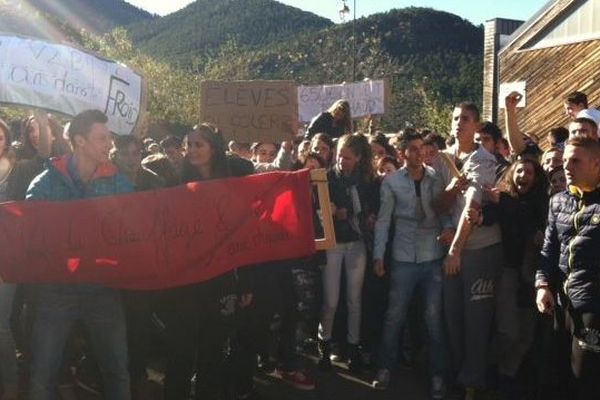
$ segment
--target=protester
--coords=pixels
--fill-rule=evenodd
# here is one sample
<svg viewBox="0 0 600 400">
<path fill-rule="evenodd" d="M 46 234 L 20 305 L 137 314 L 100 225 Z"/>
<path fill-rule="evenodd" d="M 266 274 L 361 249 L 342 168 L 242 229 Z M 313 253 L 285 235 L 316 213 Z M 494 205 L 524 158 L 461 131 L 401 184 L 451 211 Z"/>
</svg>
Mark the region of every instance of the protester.
<svg viewBox="0 0 600 400">
<path fill-rule="evenodd" d="M 553 169 L 547 173 L 548 179 L 550 185 L 549 192 L 551 196 L 557 193 L 564 191 L 567 187 L 565 173 L 562 165 Z"/>
<path fill-rule="evenodd" d="M 444 262 L 444 297 L 445 317 L 451 353 L 453 379 L 459 385 L 455 390 L 464 390 L 467 398 L 471 399 L 486 385 L 485 374 L 489 349 L 488 342 L 493 318 L 495 283 L 503 263 L 503 256 L 500 227 L 496 224 L 476 227 L 467 221 L 466 217 L 472 207 L 477 210 L 485 205 L 484 188 L 493 186 L 495 181 L 496 158 L 474 141 L 474 136 L 480 125 L 479 112 L 474 103 L 461 103 L 455 107 L 452 116 L 452 134 L 456 139 L 455 146 L 446 150 L 446 154 L 453 160 L 462 175 L 454 178 L 448 168 L 439 171 L 444 179 L 445 189 L 433 203 L 438 214 L 451 211 L 456 231 Z"/>
<path fill-rule="evenodd" d="M 390 146 L 386 137 L 384 134 L 379 132 L 378 134 L 369 137 L 369 141 L 373 158 L 373 162 L 376 164 L 378 160 L 384 157 L 389 156 L 395 156 L 396 150 L 391 146 Z"/>
<path fill-rule="evenodd" d="M 336 166 L 328 173 L 329 187 L 334 216 L 334 225 L 337 244 L 335 248 L 327 251 L 327 264 L 323 270 L 323 305 L 319 329 L 320 365 L 324 370 L 331 367 L 330 358 L 333 324 L 339 298 L 342 265 L 346 271 L 346 293 L 348 313 L 347 334 L 347 344 L 350 369 L 362 368 L 362 362 L 359 350 L 361 314 L 361 294 L 367 259 L 365 239 L 370 224 L 372 225 L 375 219 L 377 201 L 373 199 L 373 173 L 369 143 L 363 135 L 344 135 L 338 142 Z"/>
<path fill-rule="evenodd" d="M 137 191 L 159 189 L 165 187 L 166 181 L 154 172 L 146 168 L 142 164 L 142 160 L 143 144 L 136 136 L 116 136 L 113 141 L 113 147 L 110 153 L 110 158 L 114 163 L 122 174 L 125 175 Z M 163 154 L 152 154 L 146 157 L 163 157 Z"/>
<path fill-rule="evenodd" d="M 293 145 L 291 141 L 283 141 L 279 147 L 274 143 L 267 143 L 257 142 L 252 145 L 252 161 L 254 165 L 255 172 L 270 172 L 278 170 L 291 170 L 293 165 Z"/>
<path fill-rule="evenodd" d="M 545 151 L 542 155 L 541 160 L 541 165 L 545 173 L 548 174 L 552 170 L 563 166 L 563 151 L 555 147 L 551 147 Z"/>
<path fill-rule="evenodd" d="M 484 121 L 481 125 L 475 135 L 475 141 L 477 142 L 491 154 L 495 157 L 497 162 L 496 175 L 498 181 L 501 177 L 510 164 L 510 162 L 497 152 L 498 143 L 502 137 L 502 133 L 499 127 L 490 121 Z"/>
<path fill-rule="evenodd" d="M 442 399 L 445 394 L 444 381 L 445 367 L 442 319 L 442 261 L 444 254 L 444 248 L 438 240 L 442 230 L 442 222 L 432 208 L 433 199 L 443 190 L 443 182 L 431 167 L 423 166 L 423 139 L 419 133 L 406 133 L 400 138 L 400 147 L 403 151 L 406 164 L 400 171 L 384 179 L 381 188 L 381 204 L 375 230 L 374 265 L 375 273 L 381 277 L 387 270 L 391 274 L 389 304 L 384 323 L 383 336 L 377 363 L 379 369 L 373 383 L 374 388 L 385 389 L 388 385 L 398 350 L 399 337 L 404 325 L 413 292 L 420 286 L 425 297 L 425 319 L 429 332 L 432 385 L 431 394 L 433 399 Z M 393 256 L 392 265 L 384 265 L 384 255 L 392 218 L 395 218 L 395 231 L 392 248 Z"/>
<path fill-rule="evenodd" d="M 378 176 L 381 180 L 397 171 L 400 167 L 398 161 L 390 156 L 386 156 L 381 158 L 377 161 L 377 166 L 376 164 L 377 169 L 376 171 Z"/>
<path fill-rule="evenodd" d="M 11 329 L 11 318 L 13 301 L 17 285 L 8 283 L 0 283 L 0 376 L 2 379 L 2 400 L 17 400 L 18 390 L 18 380 L 16 350 L 15 344 Z M 16 163 L 16 156 L 10 150 L 11 137 L 9 128 L 3 120 L 0 120 L 0 203 L 10 200 L 8 188 L 8 182 Z"/>
<path fill-rule="evenodd" d="M 309 140 L 302 140 L 298 145 L 296 149 L 296 160 L 292 168 L 294 170 L 301 169 L 304 165 L 307 157 L 311 152 L 311 144 Z"/>
<path fill-rule="evenodd" d="M 576 91 L 571 93 L 566 97 L 564 105 L 565 111 L 568 116 L 572 119 L 583 118 L 587 118 L 592 120 L 598 125 L 600 122 L 600 111 L 596 109 L 589 107 L 587 94 L 579 91 Z"/>
<path fill-rule="evenodd" d="M 588 118 L 582 117 L 576 117 L 569 125 L 569 138 L 580 137 L 586 137 L 591 138 L 595 140 L 599 140 L 598 133 L 598 127 L 595 121 Z"/>
<path fill-rule="evenodd" d="M 561 127 L 555 127 L 550 129 L 548 136 L 548 140 L 551 148 L 557 148 L 563 152 L 565 143 L 569 136 L 569 131 L 565 127 L 559 126 Z"/>
<path fill-rule="evenodd" d="M 536 161 L 527 158 L 517 161 L 510 166 L 496 188 L 487 191 L 490 198 L 496 205 L 483 209 L 483 214 L 478 221 L 471 221 L 476 225 L 488 225 L 496 221 L 499 222 L 502 232 L 502 241 L 504 252 L 504 263 L 501 276 L 496 287 L 496 326 L 494 349 L 498 367 L 500 389 L 505 399 L 515 398 L 519 388 L 516 376 L 522 361 L 532 344 L 537 325 L 533 285 L 539 252 L 541 248 L 547 213 L 548 198 L 546 177 L 541 167 Z"/>
<path fill-rule="evenodd" d="M 325 164 L 325 168 L 329 168 L 334 162 L 334 149 L 335 145 L 331 137 L 324 133 L 316 133 L 312 138 L 310 144 L 310 150 L 315 153 L 316 153 L 324 160 Z"/>
<path fill-rule="evenodd" d="M 597 373 L 600 369 L 600 272 L 597 261 L 600 257 L 598 242 L 600 238 L 600 188 L 600 143 L 596 140 L 584 137 L 569 138 L 565 148 L 564 165 L 569 190 L 555 194 L 550 201 L 547 225 L 543 247 L 541 265 L 537 272 L 535 286 L 537 290 L 537 305 L 540 312 L 554 315 L 564 322 L 563 328 L 571 335 L 571 341 L 563 349 L 567 355 L 570 349 L 570 358 L 572 385 L 569 391 L 571 399 L 593 399 L 600 398 L 600 386 Z M 568 363 L 568 357 L 562 361 Z"/>
<path fill-rule="evenodd" d="M 195 374 L 195 398 L 208 399 L 221 399 L 226 393 L 226 381 L 225 346 L 232 336 L 235 326 L 234 318 L 238 302 L 246 307 L 252 300 L 251 294 L 241 289 L 234 271 L 205 282 L 186 286 L 166 291 L 165 298 L 167 337 L 167 367 L 164 391 L 165 398 L 175 400 L 188 399 L 190 395 L 192 378 Z M 252 162 L 236 157 L 228 157 L 223 137 L 220 131 L 213 125 L 202 123 L 184 137 L 185 156 L 180 180 L 184 183 L 247 175 L 253 172 Z"/>
<path fill-rule="evenodd" d="M 310 123 L 305 134 L 305 139 L 312 139 L 312 137 L 318 133 L 324 133 L 333 139 L 338 138 L 345 134 L 353 133 L 350 105 L 348 101 L 340 99 L 333 103 L 333 105 L 327 110 L 314 117 Z"/>
<path fill-rule="evenodd" d="M 105 397 L 112 399 L 131 399 L 127 355 L 126 327 L 119 291 L 98 285 L 88 284 L 67 285 L 61 284 L 38 284 L 36 288 L 36 311 L 32 335 L 32 355 L 29 399 L 53 399 L 57 374 L 61 364 L 63 350 L 73 323 L 78 319 L 85 325 L 92 340 L 95 355 L 102 372 Z M 48 164 L 47 169 L 33 180 L 27 192 L 27 200 L 61 201 L 112 195 L 129 192 L 134 189 L 124 176 L 118 173 L 116 167 L 109 162 L 108 156 L 111 145 L 111 134 L 106 126 L 107 118 L 102 112 L 95 110 L 86 110 L 75 116 L 71 122 L 68 133 L 74 154 L 54 159 Z"/>
<path fill-rule="evenodd" d="M 160 145 L 162 148 L 164 153 L 172 164 L 178 174 L 182 173 L 181 172 L 184 155 L 182 146 L 180 138 L 175 136 L 168 136 L 160 141 Z"/>
</svg>

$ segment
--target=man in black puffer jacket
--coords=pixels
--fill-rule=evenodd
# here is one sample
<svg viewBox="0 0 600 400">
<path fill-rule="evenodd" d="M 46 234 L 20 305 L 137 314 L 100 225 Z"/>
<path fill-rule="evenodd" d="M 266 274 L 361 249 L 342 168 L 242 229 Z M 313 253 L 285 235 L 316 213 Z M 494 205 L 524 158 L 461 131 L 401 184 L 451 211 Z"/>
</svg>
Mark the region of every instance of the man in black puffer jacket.
<svg viewBox="0 0 600 400">
<path fill-rule="evenodd" d="M 538 308 L 542 313 L 565 312 L 568 329 L 572 337 L 571 350 L 571 369 L 575 380 L 571 399 L 600 399 L 600 382 L 597 375 L 600 370 L 600 144 L 596 139 L 576 137 L 568 141 L 564 154 L 564 166 L 569 190 L 555 195 L 550 201 L 548 221 L 542 253 L 542 262 L 536 276 L 537 302 Z"/>
</svg>

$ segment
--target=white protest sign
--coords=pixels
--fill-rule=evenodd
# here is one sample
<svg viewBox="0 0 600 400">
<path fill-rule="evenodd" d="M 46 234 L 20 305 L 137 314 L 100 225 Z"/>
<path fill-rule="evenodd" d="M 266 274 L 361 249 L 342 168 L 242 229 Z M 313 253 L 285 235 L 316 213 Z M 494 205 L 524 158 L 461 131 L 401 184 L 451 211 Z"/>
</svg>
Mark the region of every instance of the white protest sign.
<svg viewBox="0 0 600 400">
<path fill-rule="evenodd" d="M 517 104 L 517 108 L 524 108 L 526 105 L 526 81 L 518 81 L 520 82 L 500 83 L 498 104 L 500 109 L 503 109 L 505 104 L 505 99 L 510 93 L 514 91 L 518 92 L 521 96 L 521 100 Z"/>
<path fill-rule="evenodd" d="M 138 122 L 142 106 L 142 76 L 123 65 L 112 61 L 103 59 L 75 48 L 43 41 L 0 34 L 0 103 L 29 106 L 73 116 L 86 109 L 99 109 L 107 115 L 109 129 L 120 135 L 130 135 Z"/>
<path fill-rule="evenodd" d="M 352 118 L 364 117 L 371 115 L 384 114 L 385 110 L 385 80 L 372 81 L 368 81 L 335 85 L 307 86 L 298 86 L 298 108 L 299 120 L 303 122 L 307 122 L 311 121 L 313 117 L 326 110 L 336 101 L 340 99 L 346 99 L 350 104 Z"/>
</svg>

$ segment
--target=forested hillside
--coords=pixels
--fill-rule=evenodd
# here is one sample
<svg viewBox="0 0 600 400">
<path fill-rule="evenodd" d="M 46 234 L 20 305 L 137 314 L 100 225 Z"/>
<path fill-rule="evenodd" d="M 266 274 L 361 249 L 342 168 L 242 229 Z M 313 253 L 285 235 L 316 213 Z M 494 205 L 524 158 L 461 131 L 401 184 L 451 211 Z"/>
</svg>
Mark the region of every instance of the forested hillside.
<svg viewBox="0 0 600 400">
<path fill-rule="evenodd" d="M 407 125 L 430 127 L 445 133 L 449 122 L 448 113 L 452 103 L 463 100 L 479 102 L 481 97 L 483 30 L 455 15 L 426 8 L 411 8 L 399 9 L 340 24 L 271 0 L 198 0 L 181 10 L 165 17 L 154 17 L 120 0 L 30 0 L 40 7 L 33 13 L 29 7 L 10 6 L 17 0 L 0 0 L 0 23 L 5 31 L 48 38 L 57 41 L 66 39 L 143 70 L 149 83 L 149 114 L 153 121 L 194 124 L 197 120 L 199 82 L 204 79 L 289 79 L 301 84 L 339 83 L 365 79 L 387 79 L 392 89 L 389 109 L 381 122 L 387 131 L 400 129 Z M 106 19 L 105 26 L 127 25 L 103 36 L 80 30 L 77 21 L 64 17 L 60 10 L 94 6 L 102 8 L 101 3 L 107 8 L 97 20 Z M 89 21 L 95 11 L 82 13 Z M 117 16 L 119 9 L 129 10 Z M 109 12 L 108 3 L 115 4 Z"/>
</svg>

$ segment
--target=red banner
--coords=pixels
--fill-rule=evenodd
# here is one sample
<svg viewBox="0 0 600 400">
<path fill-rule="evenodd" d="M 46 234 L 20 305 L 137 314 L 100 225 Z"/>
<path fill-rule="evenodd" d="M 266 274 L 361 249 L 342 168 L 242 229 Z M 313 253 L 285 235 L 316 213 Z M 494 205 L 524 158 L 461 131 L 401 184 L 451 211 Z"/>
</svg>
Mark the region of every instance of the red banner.
<svg viewBox="0 0 600 400">
<path fill-rule="evenodd" d="M 303 257 L 314 253 L 315 249 L 309 175 L 307 170 L 293 173 L 280 172 L 189 184 L 168 189 L 93 199 L 62 202 L 31 201 L 0 204 L 0 275 L 6 282 L 39 283 L 95 283 L 117 288 L 138 289 L 161 289 L 205 281 L 238 267 L 262 262 Z"/>
</svg>

